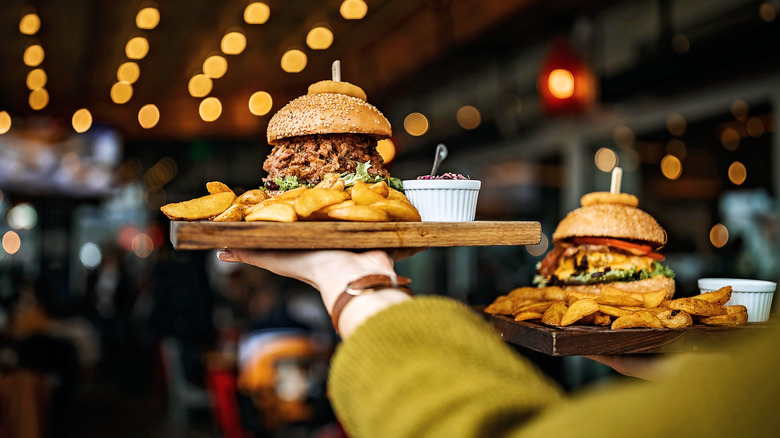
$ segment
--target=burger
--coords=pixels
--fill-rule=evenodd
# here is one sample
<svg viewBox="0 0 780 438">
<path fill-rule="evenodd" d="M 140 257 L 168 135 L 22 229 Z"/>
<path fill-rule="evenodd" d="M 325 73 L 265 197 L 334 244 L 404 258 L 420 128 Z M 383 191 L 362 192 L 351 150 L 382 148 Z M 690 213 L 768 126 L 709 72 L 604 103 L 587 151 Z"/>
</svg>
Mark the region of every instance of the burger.
<svg viewBox="0 0 780 438">
<path fill-rule="evenodd" d="M 566 291 L 595 296 L 600 294 L 605 284 L 624 291 L 638 293 L 665 290 L 667 298 L 671 298 L 675 290 L 674 272 L 662 263 L 665 257 L 657 251 L 666 244 L 667 236 L 665 231 L 652 216 L 633 205 L 618 203 L 589 203 L 569 213 L 559 224 L 553 234 L 554 247 L 537 266 L 537 273 L 533 282 L 539 286 L 560 286 Z"/>
<path fill-rule="evenodd" d="M 359 180 L 369 183 L 386 181 L 390 187 L 402 190 L 401 180 L 390 176 L 376 147 L 379 140 L 389 138 L 391 134 L 391 125 L 381 112 L 366 101 L 366 96 L 362 89 L 346 82 L 334 81 L 321 81 L 309 87 L 309 93 L 293 100 L 283 107 L 270 119 L 267 130 L 267 142 L 274 147 L 262 166 L 268 175 L 263 179 L 263 186 L 268 190 L 286 191 L 303 185 L 311 187 L 317 184 L 327 173 L 338 173 L 346 182 L 348 186 Z"/>
</svg>

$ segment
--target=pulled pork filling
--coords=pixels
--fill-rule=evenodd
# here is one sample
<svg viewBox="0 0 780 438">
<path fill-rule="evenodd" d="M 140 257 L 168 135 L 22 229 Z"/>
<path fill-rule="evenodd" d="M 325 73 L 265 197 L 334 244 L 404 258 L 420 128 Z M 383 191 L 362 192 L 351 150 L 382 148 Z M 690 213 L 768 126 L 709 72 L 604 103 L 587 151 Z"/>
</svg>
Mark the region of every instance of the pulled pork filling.
<svg viewBox="0 0 780 438">
<path fill-rule="evenodd" d="M 322 134 L 292 137 L 279 140 L 263 164 L 263 169 L 269 174 L 263 180 L 267 189 L 276 189 L 274 179 L 278 177 L 293 176 L 309 184 L 317 184 L 325 174 L 331 172 L 339 173 L 355 171 L 359 163 L 370 162 L 369 175 L 376 176 L 389 177 L 388 173 L 383 167 L 383 161 L 376 149 L 377 140 L 369 135 L 355 134 Z"/>
</svg>

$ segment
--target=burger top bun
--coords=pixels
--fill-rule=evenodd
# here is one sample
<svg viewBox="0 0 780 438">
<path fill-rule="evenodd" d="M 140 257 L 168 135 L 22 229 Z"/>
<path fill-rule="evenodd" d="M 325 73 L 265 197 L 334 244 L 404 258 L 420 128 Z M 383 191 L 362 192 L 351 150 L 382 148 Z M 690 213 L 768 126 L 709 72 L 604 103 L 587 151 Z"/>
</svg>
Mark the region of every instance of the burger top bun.
<svg viewBox="0 0 780 438">
<path fill-rule="evenodd" d="M 280 139 L 297 136 L 319 134 L 364 134 L 373 135 L 379 138 L 388 138 L 391 134 L 391 127 L 389 122 L 381 112 L 372 105 L 357 97 L 339 93 L 328 92 L 324 93 L 308 94 L 294 99 L 278 111 L 269 121 L 267 132 L 267 139 L 269 144 L 273 144 Z"/>
<path fill-rule="evenodd" d="M 644 241 L 659 247 L 665 245 L 667 239 L 666 232 L 651 215 L 635 207 L 619 204 L 594 204 L 579 208 L 571 212 L 561 221 L 553 234 L 553 241 L 558 241 L 572 237 L 606 237 Z"/>
</svg>

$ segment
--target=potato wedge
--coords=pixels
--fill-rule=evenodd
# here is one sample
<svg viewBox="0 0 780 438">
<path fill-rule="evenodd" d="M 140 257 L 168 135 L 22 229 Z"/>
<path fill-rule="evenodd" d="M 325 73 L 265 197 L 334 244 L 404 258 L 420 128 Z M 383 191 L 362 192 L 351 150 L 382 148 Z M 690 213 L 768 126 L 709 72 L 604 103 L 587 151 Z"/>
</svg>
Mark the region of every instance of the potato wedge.
<svg viewBox="0 0 780 438">
<path fill-rule="evenodd" d="M 690 314 L 682 310 L 666 309 L 655 316 L 660 320 L 664 327 L 674 329 L 687 327 L 693 325 L 693 320 Z"/>
<path fill-rule="evenodd" d="M 335 173 L 326 173 L 320 182 L 314 186 L 314 188 L 329 189 L 333 188 L 334 185 L 339 178 L 339 174 Z"/>
<path fill-rule="evenodd" d="M 329 205 L 333 205 L 346 200 L 349 196 L 342 191 L 318 188 L 313 188 L 302 192 L 300 196 L 295 199 L 294 207 L 295 211 L 301 219 L 307 218 L 316 211 Z"/>
<path fill-rule="evenodd" d="M 568 308 L 563 301 L 555 301 L 549 306 L 542 316 L 541 321 L 544 324 L 552 326 L 560 326 L 563 315 L 565 314 Z"/>
<path fill-rule="evenodd" d="M 206 184 L 207 191 L 211 194 L 221 193 L 226 192 L 232 192 L 232 190 L 225 184 L 221 182 L 217 181 L 211 181 Z"/>
<path fill-rule="evenodd" d="M 641 327 L 650 328 L 662 328 L 664 327 L 661 321 L 652 313 L 646 310 L 641 310 L 630 315 L 617 318 L 612 323 L 611 327 L 613 330 L 629 328 L 637 328 Z"/>
<path fill-rule="evenodd" d="M 524 305 L 519 307 L 515 309 L 513 313 L 532 312 L 544 313 L 551 305 L 553 303 L 550 301 L 545 301 L 543 302 L 538 302 Z"/>
<path fill-rule="evenodd" d="M 706 317 L 699 320 L 700 322 L 706 325 L 717 326 L 739 326 L 747 323 L 748 315 L 746 307 L 741 305 L 725 306 L 726 314 Z"/>
<path fill-rule="evenodd" d="M 651 292 L 647 292 L 642 294 L 643 303 L 643 307 L 648 308 L 656 308 L 665 300 L 666 296 L 666 290 L 662 289 L 657 291 Z"/>
<path fill-rule="evenodd" d="M 371 190 L 385 198 L 387 198 L 387 197 L 389 193 L 389 188 L 386 182 L 384 181 L 380 181 L 382 182 L 375 183 L 369 186 Z"/>
<path fill-rule="evenodd" d="M 718 305 L 723 306 L 730 300 L 732 292 L 732 286 L 725 286 L 715 291 L 703 293 L 699 295 L 692 297 L 697 299 L 702 300 Z"/>
<path fill-rule="evenodd" d="M 628 316 L 636 312 L 629 310 L 623 308 L 605 305 L 599 305 L 599 311 L 604 314 L 616 317 Z"/>
<path fill-rule="evenodd" d="M 208 195 L 183 202 L 167 204 L 161 207 L 161 211 L 170 219 L 175 220 L 200 220 L 210 218 L 218 215 L 226 210 L 231 204 L 236 195 L 231 191 L 227 191 Z"/>
<path fill-rule="evenodd" d="M 534 287 L 519 287 L 509 292 L 508 296 L 511 297 L 524 299 L 528 299 L 536 301 L 541 301 L 544 297 L 544 290 Z"/>
<path fill-rule="evenodd" d="M 543 299 L 550 301 L 566 301 L 567 293 L 561 288 L 557 286 L 548 286 L 543 288 L 539 288 L 543 291 Z"/>
<path fill-rule="evenodd" d="M 393 221 L 410 222 L 421 222 L 421 217 L 416 208 L 409 203 L 402 202 L 402 201 L 382 199 L 382 200 L 369 204 L 373 207 L 381 209 L 387 212 Z"/>
<path fill-rule="evenodd" d="M 366 205 L 356 205 L 332 210 L 327 213 L 329 218 L 334 219 L 350 221 L 375 222 L 388 222 L 390 219 L 388 213 L 383 210 Z"/>
<path fill-rule="evenodd" d="M 594 299 L 584 298 L 576 301 L 570 305 L 561 320 L 561 326 L 567 326 L 576 322 L 586 316 L 593 314 L 599 310 L 599 305 Z"/>
<path fill-rule="evenodd" d="M 611 324 L 612 320 L 609 315 L 603 313 L 599 311 L 598 311 L 591 315 L 594 317 L 593 325 L 602 326 L 607 326 Z"/>
<path fill-rule="evenodd" d="M 679 298 L 668 302 L 667 305 L 670 309 L 683 310 L 692 315 L 705 316 L 711 316 L 722 315 L 726 313 L 722 306 L 704 300 L 693 298 Z"/>
<path fill-rule="evenodd" d="M 244 217 L 243 210 L 244 206 L 237 204 L 232 204 L 223 212 L 213 218 L 212 217 L 212 221 L 221 222 L 233 222 L 242 221 Z"/>
<path fill-rule="evenodd" d="M 541 319 L 543 315 L 541 313 L 535 312 L 522 312 L 515 315 L 515 321 L 523 321 L 530 320 Z"/>
<path fill-rule="evenodd" d="M 385 197 L 375 192 L 370 188 L 368 184 L 358 180 L 352 188 L 351 197 L 358 205 L 367 206 L 379 201 L 385 200 Z"/>
<path fill-rule="evenodd" d="M 390 200 L 396 200 L 408 203 L 410 203 L 410 202 L 406 196 L 401 192 L 397 190 L 390 187 L 388 187 L 388 192 L 387 199 Z"/>
<path fill-rule="evenodd" d="M 297 216 L 293 207 L 286 203 L 278 202 L 268 205 L 259 205 L 250 212 L 245 218 L 246 221 L 263 221 L 286 222 L 297 222 Z"/>
<path fill-rule="evenodd" d="M 269 199 L 278 200 L 287 200 L 294 199 L 301 195 L 308 188 L 304 186 L 300 186 L 300 187 L 290 190 L 281 193 Z"/>
<path fill-rule="evenodd" d="M 484 313 L 493 314 L 512 315 L 513 313 L 514 305 L 512 301 L 509 297 L 505 296 L 499 296 L 489 305 L 484 309 Z"/>
<path fill-rule="evenodd" d="M 246 205 L 252 205 L 257 204 L 264 201 L 269 198 L 267 191 L 260 189 L 252 189 L 254 190 L 249 190 L 238 196 L 234 199 L 233 204 Z"/>
</svg>

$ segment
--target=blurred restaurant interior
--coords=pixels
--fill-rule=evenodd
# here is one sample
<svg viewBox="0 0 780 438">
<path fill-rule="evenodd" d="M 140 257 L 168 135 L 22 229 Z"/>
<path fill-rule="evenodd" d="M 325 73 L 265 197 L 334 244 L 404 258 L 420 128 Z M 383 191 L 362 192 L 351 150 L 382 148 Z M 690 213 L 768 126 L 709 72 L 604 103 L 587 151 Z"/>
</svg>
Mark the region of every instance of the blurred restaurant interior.
<svg viewBox="0 0 780 438">
<path fill-rule="evenodd" d="M 270 116 L 314 82 L 330 78 L 332 61 L 340 59 L 343 79 L 360 86 L 391 122 L 394 136 L 379 149 L 393 175 L 405 180 L 429 173 L 437 143 L 447 144 L 450 154 L 439 171 L 459 173 L 482 181 L 476 220 L 526 220 L 542 222 L 542 242 L 531 246 L 433 248 L 397 263 L 399 273 L 413 278 L 415 293 L 448 295 L 472 305 L 485 304 L 516 287 L 530 285 L 536 265 L 550 248 L 553 229 L 585 193 L 609 189 L 612 168 L 623 168 L 623 188 L 667 230 L 666 263 L 675 271 L 679 297 L 697 294 L 696 279 L 711 276 L 780 280 L 780 138 L 774 134 L 780 105 L 780 0 L 561 0 L 191 0 L 3 0 L 0 9 L 0 407 L 17 406 L 17 436 L 341 437 L 325 393 L 328 358 L 339 341 L 315 290 L 257 269 L 220 262 L 213 251 L 179 251 L 170 246 L 168 219 L 159 212 L 162 205 L 204 195 L 207 181 L 221 181 L 238 192 L 262 186 L 262 162 L 271 150 L 265 132 Z M 569 391 L 591 382 L 618 378 L 600 365 L 576 358 L 536 357 L 540 366 Z M 264 363 L 252 363 L 250 351 L 268 348 Z M 279 345 L 271 338 L 289 334 Z"/>
</svg>

